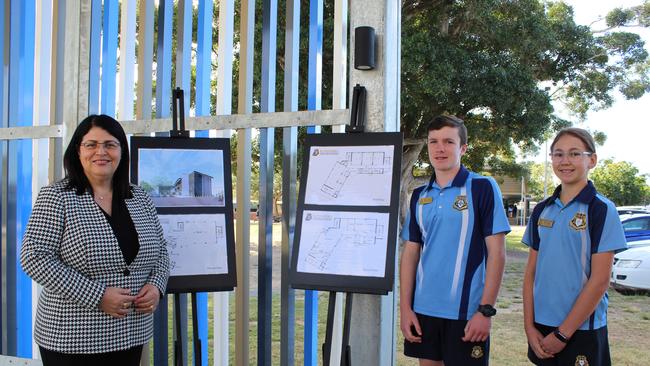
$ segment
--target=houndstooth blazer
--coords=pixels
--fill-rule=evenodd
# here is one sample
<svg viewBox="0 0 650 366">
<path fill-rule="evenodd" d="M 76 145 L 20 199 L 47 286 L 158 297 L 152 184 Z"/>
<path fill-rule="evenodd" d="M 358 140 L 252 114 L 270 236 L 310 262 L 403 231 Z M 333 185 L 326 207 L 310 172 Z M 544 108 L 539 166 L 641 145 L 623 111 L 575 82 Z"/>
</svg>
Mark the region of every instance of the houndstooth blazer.
<svg viewBox="0 0 650 366">
<path fill-rule="evenodd" d="M 169 259 L 162 229 L 154 206 L 147 193 L 137 186 L 131 187 L 133 197 L 125 201 L 139 238 L 139 252 L 131 264 L 127 266 L 111 226 L 89 192 L 79 195 L 73 190 L 65 189 L 66 180 L 42 188 L 36 201 L 23 238 L 21 253 L 21 264 L 25 272 L 44 287 L 37 305 L 34 336 L 36 343 L 49 350 L 65 353 L 102 353 L 125 349 L 144 344 L 151 338 L 153 330 L 153 315 L 130 312 L 126 317 L 119 319 L 109 316 L 98 308 L 106 287 L 129 288 L 133 296 L 147 283 L 154 284 L 164 295 L 169 271 Z"/>
</svg>

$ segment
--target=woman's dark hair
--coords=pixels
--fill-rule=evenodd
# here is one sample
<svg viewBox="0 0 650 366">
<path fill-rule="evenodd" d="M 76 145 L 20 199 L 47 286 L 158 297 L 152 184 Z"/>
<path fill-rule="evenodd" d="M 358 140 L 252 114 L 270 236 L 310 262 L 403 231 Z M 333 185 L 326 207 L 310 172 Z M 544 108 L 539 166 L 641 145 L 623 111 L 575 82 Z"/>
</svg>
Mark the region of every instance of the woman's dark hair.
<svg viewBox="0 0 650 366">
<path fill-rule="evenodd" d="M 63 158 L 64 167 L 68 181 L 67 186 L 68 189 L 75 189 L 77 194 L 80 195 L 87 191 L 93 193 L 90 183 L 84 172 L 79 156 L 80 145 L 84 136 L 94 127 L 103 129 L 119 141 L 121 148 L 121 158 L 112 180 L 114 197 L 120 199 L 131 197 L 129 177 L 129 153 L 126 135 L 121 125 L 112 117 L 105 115 L 90 115 L 83 120 L 77 127 L 68 145 Z"/>
</svg>

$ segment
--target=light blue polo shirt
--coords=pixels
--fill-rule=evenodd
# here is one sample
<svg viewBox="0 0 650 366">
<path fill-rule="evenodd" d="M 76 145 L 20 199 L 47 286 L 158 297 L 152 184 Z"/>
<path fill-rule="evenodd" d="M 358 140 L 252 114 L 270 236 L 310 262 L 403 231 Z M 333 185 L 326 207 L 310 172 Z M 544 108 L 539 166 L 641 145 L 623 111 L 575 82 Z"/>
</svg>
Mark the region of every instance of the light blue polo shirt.
<svg viewBox="0 0 650 366">
<path fill-rule="evenodd" d="M 446 319 L 467 320 L 476 312 L 483 292 L 485 277 L 485 263 L 487 256 L 485 237 L 510 231 L 498 186 L 492 178 L 475 174 L 462 166 L 455 177 L 446 187 L 440 187 L 435 181 L 435 174 L 428 184 L 415 189 L 410 200 L 410 212 L 406 219 L 401 234 L 402 239 L 422 244 L 416 275 L 416 285 L 414 291 L 413 310 L 417 313 Z"/>
<path fill-rule="evenodd" d="M 588 181 L 588 185 L 566 206 L 560 200 L 561 185 L 557 187 L 553 195 L 536 206 L 532 214 L 524 235 L 522 242 L 538 252 L 534 283 L 534 308 L 535 322 L 544 325 L 554 327 L 560 326 L 570 311 L 590 276 L 592 254 L 611 251 L 617 252 L 627 248 L 623 229 L 614 204 L 606 198 L 598 194 L 592 183 Z M 607 324 L 608 297 L 606 292 L 591 316 L 580 326 L 579 330 L 591 330 L 601 328 Z"/>
</svg>

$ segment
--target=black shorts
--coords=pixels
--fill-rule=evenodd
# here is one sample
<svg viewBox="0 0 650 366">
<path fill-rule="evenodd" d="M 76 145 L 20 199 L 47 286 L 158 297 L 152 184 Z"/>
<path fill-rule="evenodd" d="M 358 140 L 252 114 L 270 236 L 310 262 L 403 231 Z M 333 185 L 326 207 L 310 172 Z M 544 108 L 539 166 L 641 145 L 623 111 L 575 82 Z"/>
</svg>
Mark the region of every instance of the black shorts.
<svg viewBox="0 0 650 366">
<path fill-rule="evenodd" d="M 595 330 L 578 330 L 574 333 L 564 349 L 552 358 L 548 359 L 538 359 L 529 344 L 528 351 L 528 357 L 531 362 L 539 366 L 574 365 L 609 366 L 611 362 L 609 348 L 607 327 L 605 326 Z M 545 336 L 551 333 L 557 327 L 551 327 L 535 323 L 535 327 Z"/>
<path fill-rule="evenodd" d="M 467 320 L 453 320 L 428 316 L 416 313 L 422 332 L 422 343 L 412 343 L 406 340 L 404 343 L 404 353 L 406 356 L 437 361 L 444 361 L 445 366 L 488 365 L 489 359 L 489 338 L 484 342 L 464 342 L 462 339 Z"/>
</svg>

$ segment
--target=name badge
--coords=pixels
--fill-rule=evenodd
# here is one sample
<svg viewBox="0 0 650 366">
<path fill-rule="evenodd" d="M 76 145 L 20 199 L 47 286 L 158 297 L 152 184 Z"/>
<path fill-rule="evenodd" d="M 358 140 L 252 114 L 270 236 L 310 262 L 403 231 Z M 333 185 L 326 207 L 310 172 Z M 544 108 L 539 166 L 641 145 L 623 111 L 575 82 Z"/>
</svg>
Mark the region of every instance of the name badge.
<svg viewBox="0 0 650 366">
<path fill-rule="evenodd" d="M 538 222 L 538 226 L 550 228 L 553 226 L 554 222 L 553 220 L 543 219 L 544 218 L 539 218 Z"/>
<path fill-rule="evenodd" d="M 432 203 L 432 197 L 423 197 L 419 199 L 419 204 L 423 205 L 426 204 Z"/>
</svg>

